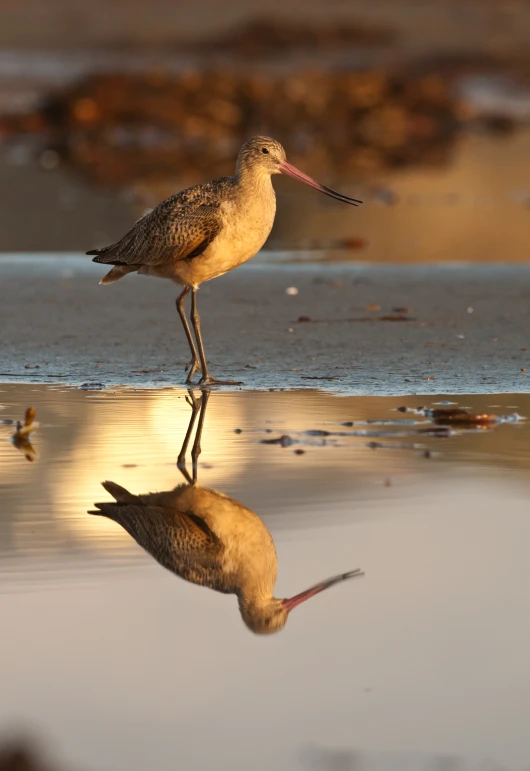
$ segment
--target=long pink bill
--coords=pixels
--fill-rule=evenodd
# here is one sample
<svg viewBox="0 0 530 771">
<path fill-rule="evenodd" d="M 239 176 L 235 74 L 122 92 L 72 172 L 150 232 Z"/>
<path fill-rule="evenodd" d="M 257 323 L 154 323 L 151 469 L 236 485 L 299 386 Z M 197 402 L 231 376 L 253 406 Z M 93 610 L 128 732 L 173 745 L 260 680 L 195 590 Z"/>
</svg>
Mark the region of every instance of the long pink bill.
<svg viewBox="0 0 530 771">
<path fill-rule="evenodd" d="M 333 198 L 346 203 L 356 206 L 362 203 L 360 200 L 348 197 L 321 184 L 301 171 L 291 164 L 284 160 L 279 167 L 280 172 L 300 181 Z"/>
<path fill-rule="evenodd" d="M 323 581 L 308 589 L 290 598 L 282 600 L 282 604 L 285 610 L 289 612 L 298 605 L 310 598 L 336 584 L 348 579 L 364 575 L 363 570 L 357 569 L 352 571 L 339 575 Z"/>
</svg>

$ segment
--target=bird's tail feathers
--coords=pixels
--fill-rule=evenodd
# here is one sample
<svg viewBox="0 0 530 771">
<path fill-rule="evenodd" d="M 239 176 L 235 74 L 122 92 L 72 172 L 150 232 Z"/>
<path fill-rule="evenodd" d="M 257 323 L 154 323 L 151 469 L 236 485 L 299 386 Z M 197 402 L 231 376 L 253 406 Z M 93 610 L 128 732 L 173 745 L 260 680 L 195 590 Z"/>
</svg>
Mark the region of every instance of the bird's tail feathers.
<svg viewBox="0 0 530 771">
<path fill-rule="evenodd" d="M 138 268 L 135 266 L 121 265 L 117 265 L 112 268 L 99 282 L 100 285 L 104 285 L 112 283 L 120 279 L 129 273 L 137 271 Z"/>
<path fill-rule="evenodd" d="M 114 498 L 117 503 L 127 504 L 138 502 L 138 497 L 129 492 L 127 489 L 111 481 L 105 481 L 101 484 L 108 493 Z M 94 504 L 99 507 L 101 504 Z"/>
<path fill-rule="evenodd" d="M 89 510 L 88 513 L 92 515 L 106 516 L 111 519 L 116 520 L 121 504 L 129 504 L 138 502 L 138 498 L 121 486 L 111 481 L 106 481 L 101 484 L 114 498 L 116 502 L 93 503 L 97 510 Z"/>
</svg>

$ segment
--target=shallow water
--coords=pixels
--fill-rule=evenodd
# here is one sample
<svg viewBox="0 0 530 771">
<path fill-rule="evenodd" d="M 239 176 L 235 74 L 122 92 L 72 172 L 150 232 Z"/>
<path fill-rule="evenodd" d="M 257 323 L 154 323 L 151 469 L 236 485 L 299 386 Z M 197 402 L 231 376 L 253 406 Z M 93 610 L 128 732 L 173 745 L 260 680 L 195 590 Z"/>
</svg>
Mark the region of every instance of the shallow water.
<svg viewBox="0 0 530 771">
<path fill-rule="evenodd" d="M 234 498 L 263 518 L 274 539 L 279 558 L 278 596 L 289 596 L 327 576 L 360 566 L 366 575 L 329 590 L 296 610 L 280 634 L 259 639 L 242 625 L 235 598 L 193 586 L 160 567 L 116 523 L 86 514 L 98 502 L 110 499 L 99 483 L 111 479 L 136 493 L 170 489 L 184 481 L 175 464 L 192 413 L 184 391 L 88 391 L 30 385 L 2 385 L 0 394 L 0 613 L 3 621 L 0 720 L 5 727 L 28 729 L 56 741 L 58 755 L 78 767 L 99 769 L 196 768 L 271 769 L 338 768 L 524 768 L 530 763 L 527 722 L 530 699 L 528 581 L 530 428 L 524 420 L 467 429 L 454 427 L 443 437 L 416 432 L 436 427 L 426 417 L 395 409 L 457 400 L 450 397 L 338 397 L 313 391 L 277 393 L 212 393 L 206 411 L 198 473 L 199 484 Z M 459 396 L 457 406 L 504 416 L 530 415 L 530 395 Z M 34 453 L 12 445 L 10 420 L 22 419 L 27 406 L 34 406 L 40 427 L 31 437 Z M 289 446 L 263 443 L 284 435 L 293 440 Z"/>
</svg>

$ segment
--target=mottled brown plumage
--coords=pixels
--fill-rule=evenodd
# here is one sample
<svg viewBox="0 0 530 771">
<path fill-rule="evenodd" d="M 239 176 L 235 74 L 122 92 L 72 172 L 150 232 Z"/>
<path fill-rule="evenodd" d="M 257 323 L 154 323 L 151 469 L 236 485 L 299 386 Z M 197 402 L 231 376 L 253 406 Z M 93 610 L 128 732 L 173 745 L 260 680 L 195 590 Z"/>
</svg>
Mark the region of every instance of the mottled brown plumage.
<svg viewBox="0 0 530 771">
<path fill-rule="evenodd" d="M 271 181 L 271 174 L 282 173 L 287 174 L 341 201 L 356 205 L 361 202 L 342 195 L 318 183 L 287 163 L 284 149 L 277 141 L 268 137 L 254 137 L 244 144 L 239 154 L 234 176 L 221 178 L 189 188 L 169 198 L 138 220 L 130 231 L 114 244 L 87 252 L 94 257 L 93 261 L 114 266 L 99 283 L 112 283 L 131 272 L 170 279 L 184 288 L 177 301 L 177 307 L 192 354 L 187 382 L 191 382 L 195 371 L 202 370 L 201 385 L 223 384 L 210 375 L 204 352 L 196 303 L 196 292 L 200 284 L 223 274 L 252 258 L 263 246 L 272 228 L 276 209 L 276 200 Z M 184 300 L 192 290 L 192 319 L 198 353 L 184 311 Z"/>
<path fill-rule="evenodd" d="M 87 255 L 97 255 L 92 261 L 107 264 L 133 266 L 137 271 L 143 266 L 155 266 L 191 258 L 202 253 L 213 240 L 222 228 L 221 213 L 221 205 L 224 200 L 229 201 L 234 195 L 234 186 L 230 177 L 213 180 L 182 191 L 161 202 L 157 207 L 140 218 L 128 233 L 115 243 L 102 249 L 89 251 Z"/>
<path fill-rule="evenodd" d="M 263 591 L 271 600 L 277 569 L 277 560 L 273 540 L 264 524 L 255 513 L 219 492 L 187 484 L 180 485 L 170 491 L 135 496 L 113 482 L 103 482 L 103 486 L 115 499 L 117 503 L 96 503 L 98 512 L 118 523 L 150 554 L 163 566 L 187 581 L 204 586 L 219 592 L 238 595 L 242 601 L 256 602 Z"/>
<path fill-rule="evenodd" d="M 276 599 L 273 594 L 277 573 L 277 557 L 273 538 L 263 522 L 254 512 L 235 500 L 217 491 L 199 487 L 196 482 L 196 468 L 208 394 L 204 393 L 199 403 L 190 391 L 190 398 L 193 409 L 191 420 L 179 458 L 179 466 L 188 482 L 169 491 L 135 495 L 113 482 L 104 482 L 103 486 L 114 498 L 115 502 L 95 503 L 97 510 L 88 513 L 102 515 L 118 523 L 150 554 L 163 566 L 189 582 L 220 592 L 237 596 L 242 620 L 252 632 L 268 635 L 283 628 L 292 609 L 302 602 L 336 583 L 362 574 L 356 570 L 326 580 L 290 599 Z M 199 409 L 201 414 L 192 453 L 194 464 L 193 480 L 185 468 L 185 453 Z"/>
</svg>

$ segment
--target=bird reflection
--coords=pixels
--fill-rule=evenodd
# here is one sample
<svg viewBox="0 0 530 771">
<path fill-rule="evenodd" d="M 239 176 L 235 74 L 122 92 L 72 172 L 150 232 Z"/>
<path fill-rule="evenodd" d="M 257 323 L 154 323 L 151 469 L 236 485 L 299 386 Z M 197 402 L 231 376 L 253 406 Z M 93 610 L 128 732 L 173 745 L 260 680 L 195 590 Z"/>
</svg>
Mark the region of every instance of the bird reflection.
<svg viewBox="0 0 530 771">
<path fill-rule="evenodd" d="M 135 495 L 114 482 L 108 481 L 101 483 L 116 501 L 94 504 L 97 510 L 88 513 L 104 516 L 118 523 L 150 554 L 163 566 L 186 580 L 223 593 L 237 595 L 242 620 L 251 631 L 258 634 L 269 634 L 281 630 L 285 625 L 290 611 L 303 602 L 335 584 L 363 574 L 358 569 L 329 578 L 290 598 L 284 599 L 275 598 L 273 592 L 277 574 L 277 556 L 272 536 L 260 518 L 252 511 L 233 499 L 215 490 L 200 487 L 197 483 L 197 463 L 201 450 L 201 438 L 209 395 L 209 391 L 203 391 L 199 399 L 190 390 L 188 402 L 193 410 L 177 464 L 187 482 L 169 491 Z M 186 454 L 198 415 L 198 423 L 192 450 L 192 475 L 186 467 Z"/>
<path fill-rule="evenodd" d="M 24 424 L 20 421 L 16 421 L 16 429 L 10 440 L 15 448 L 19 450 L 29 462 L 34 462 L 38 455 L 36 450 L 30 440 L 30 434 L 39 428 L 39 424 L 35 420 L 35 409 L 31 407 L 26 410 Z"/>
</svg>

